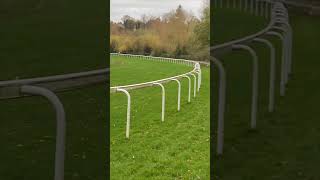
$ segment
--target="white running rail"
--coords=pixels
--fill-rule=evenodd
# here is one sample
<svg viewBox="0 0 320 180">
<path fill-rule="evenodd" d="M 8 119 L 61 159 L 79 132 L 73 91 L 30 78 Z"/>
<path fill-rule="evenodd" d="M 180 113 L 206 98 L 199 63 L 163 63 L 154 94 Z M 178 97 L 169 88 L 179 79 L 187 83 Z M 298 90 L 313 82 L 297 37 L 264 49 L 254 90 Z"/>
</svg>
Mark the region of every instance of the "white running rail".
<svg viewBox="0 0 320 180">
<path fill-rule="evenodd" d="M 190 76 L 192 76 L 194 80 L 193 82 L 194 88 L 193 87 L 194 97 L 196 97 L 196 93 L 200 91 L 201 83 L 201 68 L 200 64 L 201 62 L 183 59 L 179 59 L 159 57 L 147 56 L 140 55 L 124 54 L 114 53 L 110 53 L 110 56 L 120 56 L 128 58 L 133 58 L 143 60 L 148 60 L 181 64 L 188 66 L 193 66 L 194 68 L 190 71 L 185 73 L 170 77 L 162 79 L 146 82 L 134 84 L 110 87 L 110 93 L 117 93 L 121 92 L 126 94 L 128 98 L 127 103 L 127 119 L 126 134 L 126 138 L 129 138 L 130 124 L 131 99 L 129 92 L 130 91 L 135 89 L 139 89 L 156 86 L 160 86 L 162 91 L 162 103 L 161 120 L 163 123 L 165 116 L 165 88 L 164 84 L 174 81 L 177 82 L 178 86 L 177 110 L 180 111 L 181 93 L 181 84 L 180 80 L 184 78 L 188 78 L 188 102 L 190 102 L 191 84 L 191 80 Z M 202 63 L 206 65 L 206 63 Z"/>
</svg>

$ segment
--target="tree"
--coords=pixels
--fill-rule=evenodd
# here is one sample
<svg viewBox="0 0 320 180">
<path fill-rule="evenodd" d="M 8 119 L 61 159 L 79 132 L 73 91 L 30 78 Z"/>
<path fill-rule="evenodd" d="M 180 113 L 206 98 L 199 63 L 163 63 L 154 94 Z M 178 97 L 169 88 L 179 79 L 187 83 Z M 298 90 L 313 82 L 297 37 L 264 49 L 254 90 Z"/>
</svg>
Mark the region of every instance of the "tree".
<svg viewBox="0 0 320 180">
<path fill-rule="evenodd" d="M 124 15 L 122 19 L 125 29 L 128 30 L 134 30 L 135 28 L 135 22 L 134 18 L 131 17 L 127 15 L 125 15 L 125 17 Z"/>
<path fill-rule="evenodd" d="M 122 22 L 118 23 L 111 23 L 111 37 L 112 41 L 110 40 L 111 51 L 126 53 L 130 53 L 169 57 L 197 59 L 208 59 L 209 49 L 208 51 L 209 43 L 209 22 L 210 17 L 209 4 L 203 9 L 202 16 L 200 19 L 196 17 L 190 12 L 188 12 L 180 5 L 175 9 L 167 13 L 160 17 L 142 15 L 140 19 L 135 19 L 127 15 L 122 17 Z"/>
<path fill-rule="evenodd" d="M 210 43 L 210 10 L 209 6 L 205 7 L 204 8 L 202 14 L 201 20 L 199 24 L 195 27 L 194 32 L 197 39 L 203 46 L 208 46 Z"/>
</svg>

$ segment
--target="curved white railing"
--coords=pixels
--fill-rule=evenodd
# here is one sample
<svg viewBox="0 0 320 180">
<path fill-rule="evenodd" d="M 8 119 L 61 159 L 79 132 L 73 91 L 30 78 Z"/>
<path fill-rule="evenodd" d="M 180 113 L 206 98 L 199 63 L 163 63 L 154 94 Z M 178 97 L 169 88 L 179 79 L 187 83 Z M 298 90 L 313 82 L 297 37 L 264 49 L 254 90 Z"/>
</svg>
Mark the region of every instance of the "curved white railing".
<svg viewBox="0 0 320 180">
<path fill-rule="evenodd" d="M 174 63 L 181 64 L 195 67 L 190 71 L 185 73 L 170 77 L 162 79 L 151 81 L 140 83 L 110 87 L 110 93 L 116 93 L 121 92 L 126 94 L 128 98 L 127 102 L 127 120 L 126 133 L 126 137 L 129 138 L 130 125 L 131 97 L 129 93 L 130 90 L 138 89 L 156 86 L 160 86 L 162 90 L 162 102 L 161 121 L 164 121 L 165 109 L 165 87 L 162 85 L 173 81 L 177 82 L 178 86 L 177 110 L 180 111 L 181 87 L 181 83 L 179 80 L 184 78 L 188 78 L 188 102 L 190 102 L 191 90 L 191 81 L 190 76 L 192 76 L 194 80 L 194 86 L 193 90 L 194 94 L 194 97 L 196 97 L 196 91 L 200 91 L 201 83 L 201 69 L 200 62 L 190 60 L 159 57 L 147 56 L 140 55 L 124 54 L 114 53 L 110 53 L 111 56 L 121 56 L 129 58 L 137 58 L 143 60 L 148 60 Z"/>
<path fill-rule="evenodd" d="M 224 121 L 225 97 L 226 75 L 223 64 L 219 61 L 217 57 L 220 57 L 227 53 L 242 50 L 247 51 L 251 56 L 253 61 L 252 72 L 253 76 L 252 81 L 252 92 L 251 115 L 251 128 L 256 129 L 256 120 L 258 105 L 258 69 L 259 57 L 255 51 L 250 45 L 254 42 L 262 43 L 270 49 L 270 69 L 269 92 L 269 112 L 274 112 L 274 87 L 276 71 L 275 70 L 275 62 L 276 58 L 275 53 L 275 49 L 272 43 L 266 38 L 270 36 L 275 36 L 281 39 L 282 43 L 281 71 L 280 90 L 280 95 L 284 97 L 289 76 L 292 72 L 292 29 L 289 23 L 289 16 L 287 10 L 282 1 L 270 0 L 214 0 L 214 4 L 216 8 L 236 8 L 250 13 L 256 15 L 264 16 L 270 20 L 270 21 L 267 27 L 260 31 L 251 35 L 235 40 L 211 47 L 210 50 L 214 55 L 211 59 L 211 63 L 215 64 L 220 73 L 220 82 L 218 114 L 217 143 L 217 154 L 219 155 L 223 154 L 224 135 Z"/>
<path fill-rule="evenodd" d="M 0 81 L 0 100 L 6 99 L 21 98 L 28 96 L 40 96 L 46 98 L 52 106 L 55 111 L 56 117 L 57 126 L 56 131 L 56 141 L 54 179 L 55 180 L 64 180 L 64 170 L 65 148 L 66 121 L 66 117 L 63 105 L 59 98 L 55 93 L 60 92 L 74 90 L 80 88 L 97 84 L 103 84 L 109 81 L 109 67 L 104 69 L 95 70 L 84 72 L 42 77 L 16 80 Z"/>
</svg>

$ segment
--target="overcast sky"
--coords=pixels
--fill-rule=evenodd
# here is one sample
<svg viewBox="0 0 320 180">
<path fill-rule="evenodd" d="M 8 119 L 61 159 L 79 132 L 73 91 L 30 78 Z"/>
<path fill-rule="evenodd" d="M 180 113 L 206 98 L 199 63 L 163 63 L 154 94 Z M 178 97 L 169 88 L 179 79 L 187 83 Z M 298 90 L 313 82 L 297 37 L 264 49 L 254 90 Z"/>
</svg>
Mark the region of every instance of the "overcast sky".
<svg viewBox="0 0 320 180">
<path fill-rule="evenodd" d="M 115 21 L 121 21 L 121 19 L 124 15 L 128 15 L 135 18 L 140 18 L 143 14 L 155 16 L 160 16 L 178 7 L 178 5 L 182 5 L 183 8 L 189 12 L 191 11 L 192 13 L 198 17 L 200 17 L 201 12 L 204 2 L 204 0 L 111 0 L 111 9 L 110 20 Z"/>
</svg>

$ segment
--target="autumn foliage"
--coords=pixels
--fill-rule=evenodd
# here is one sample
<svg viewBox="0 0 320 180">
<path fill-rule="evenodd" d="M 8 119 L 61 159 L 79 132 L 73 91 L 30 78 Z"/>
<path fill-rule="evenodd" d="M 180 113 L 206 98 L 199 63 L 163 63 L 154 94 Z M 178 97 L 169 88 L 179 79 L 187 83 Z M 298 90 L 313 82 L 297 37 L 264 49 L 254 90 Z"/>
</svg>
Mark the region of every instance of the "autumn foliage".
<svg viewBox="0 0 320 180">
<path fill-rule="evenodd" d="M 209 27 L 210 17 L 209 6 L 208 4 L 203 8 L 202 17 L 198 18 L 187 12 L 180 5 L 177 9 L 165 14 L 160 17 L 155 17 L 143 15 L 140 19 L 135 19 L 129 16 L 124 16 L 121 22 L 110 22 L 110 30 L 111 34 L 110 41 L 110 51 L 113 52 L 137 54 L 168 57 L 185 58 L 199 60 L 208 60 L 209 56 Z"/>
</svg>

